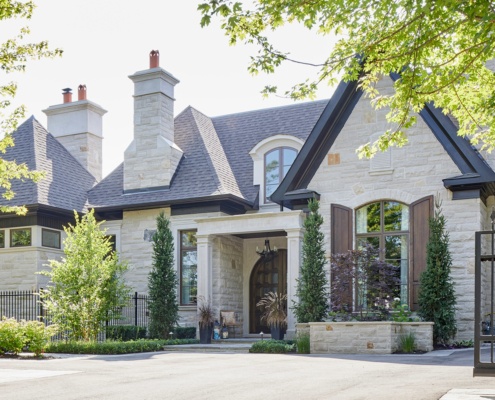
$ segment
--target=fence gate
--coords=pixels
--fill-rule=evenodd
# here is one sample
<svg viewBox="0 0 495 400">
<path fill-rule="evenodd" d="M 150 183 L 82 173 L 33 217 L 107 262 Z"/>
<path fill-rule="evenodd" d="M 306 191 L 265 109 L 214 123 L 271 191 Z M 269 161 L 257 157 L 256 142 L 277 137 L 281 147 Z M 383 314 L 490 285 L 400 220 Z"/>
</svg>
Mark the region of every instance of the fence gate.
<svg viewBox="0 0 495 400">
<path fill-rule="evenodd" d="M 495 278 L 495 230 L 494 225 L 495 215 L 492 211 L 492 231 L 480 231 L 475 233 L 475 347 L 473 376 L 495 376 L 495 328 L 494 323 L 495 301 L 495 292 L 494 288 Z"/>
</svg>

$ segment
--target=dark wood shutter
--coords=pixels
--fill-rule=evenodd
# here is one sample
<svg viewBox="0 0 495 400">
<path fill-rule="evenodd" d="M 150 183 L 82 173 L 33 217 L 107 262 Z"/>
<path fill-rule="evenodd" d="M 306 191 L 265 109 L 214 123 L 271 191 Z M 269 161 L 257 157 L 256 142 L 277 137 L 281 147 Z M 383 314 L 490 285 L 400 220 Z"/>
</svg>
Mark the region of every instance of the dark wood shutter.
<svg viewBox="0 0 495 400">
<path fill-rule="evenodd" d="M 418 306 L 418 297 L 420 285 L 420 278 L 421 274 L 426 268 L 426 249 L 429 238 L 429 220 L 433 215 L 433 205 L 434 201 L 433 196 L 428 196 L 415 202 L 410 205 L 410 260 L 409 283 L 409 305 L 412 310 L 417 310 Z"/>
<path fill-rule="evenodd" d="M 353 212 L 351 208 L 336 204 L 331 204 L 331 254 L 336 254 L 345 253 L 353 248 L 353 229 L 352 220 Z M 344 303 L 353 304 L 352 297 L 352 287 L 350 286 L 347 294 L 346 299 L 342 299 Z M 334 274 L 332 270 L 332 276 Z"/>
</svg>

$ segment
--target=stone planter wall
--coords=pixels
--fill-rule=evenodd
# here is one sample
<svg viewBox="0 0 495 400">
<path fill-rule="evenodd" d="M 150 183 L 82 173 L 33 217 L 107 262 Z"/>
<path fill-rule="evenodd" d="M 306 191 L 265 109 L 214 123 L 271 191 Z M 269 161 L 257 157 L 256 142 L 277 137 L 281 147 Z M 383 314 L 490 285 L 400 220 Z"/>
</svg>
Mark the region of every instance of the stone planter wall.
<svg viewBox="0 0 495 400">
<path fill-rule="evenodd" d="M 416 341 L 417 350 L 426 351 L 433 351 L 433 322 L 402 322 L 380 321 L 378 322 L 317 322 L 305 324 L 297 324 L 296 329 L 298 334 L 306 332 L 310 333 L 310 348 L 311 354 L 329 354 L 333 353 L 364 354 L 389 354 L 398 350 L 400 335 L 414 334 Z"/>
</svg>

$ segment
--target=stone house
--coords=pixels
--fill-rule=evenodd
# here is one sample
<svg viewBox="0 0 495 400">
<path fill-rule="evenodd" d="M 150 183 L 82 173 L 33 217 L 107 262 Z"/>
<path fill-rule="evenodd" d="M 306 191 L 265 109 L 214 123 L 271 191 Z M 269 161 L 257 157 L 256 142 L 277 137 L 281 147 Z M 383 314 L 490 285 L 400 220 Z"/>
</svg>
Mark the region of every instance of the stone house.
<svg viewBox="0 0 495 400">
<path fill-rule="evenodd" d="M 405 147 L 390 149 L 370 160 L 359 160 L 355 151 L 359 145 L 373 139 L 387 128 L 384 110 L 374 110 L 353 83 L 341 83 L 330 101 L 317 101 L 209 118 L 190 106 L 174 117 L 174 87 L 179 80 L 159 66 L 158 52 L 150 53 L 150 68 L 129 76 L 134 83 L 134 139 L 125 151 L 124 162 L 105 178 L 101 176 L 102 107 L 86 99 L 86 87 L 79 86 L 77 101 L 72 101 L 70 90 L 65 90 L 63 103 L 44 110 L 48 119 L 47 130 L 32 116 L 14 134 L 15 145 L 5 156 L 47 173 L 39 184 L 14 182 L 15 199 L 6 204 L 27 204 L 29 211 L 26 216 L 0 215 L 0 290 L 29 290 L 47 285 L 42 276 L 34 274 L 50 259 L 62 256 L 63 226 L 73 220 L 73 210 L 83 213 L 93 208 L 114 240 L 119 256 L 131 266 L 126 278 L 135 291 L 146 292 L 151 260 L 151 240 L 157 214 L 163 210 L 170 218 L 175 244 L 181 324 L 195 326 L 198 296 L 210 299 L 217 315 L 221 309 L 235 311 L 238 333 L 245 336 L 266 330 L 255 304 L 269 290 L 286 292 L 291 305 L 299 272 L 305 210 L 308 198 L 320 199 L 328 254 L 350 250 L 364 241 L 387 250 L 385 257 L 401 267 L 401 301 L 416 307 L 420 273 L 425 267 L 425 248 L 428 235 L 428 218 L 432 215 L 435 197 L 441 200 L 449 231 L 458 304 L 459 339 L 473 338 L 474 260 L 474 232 L 490 227 L 489 211 L 495 202 L 495 157 L 482 154 L 456 135 L 456 125 L 430 104 L 420 115 Z M 258 253 L 265 246 L 278 249 L 277 256 L 267 262 Z M 289 308 L 288 335 L 294 334 L 295 317 Z M 393 75 L 379 82 L 384 90 L 392 90 Z"/>
</svg>

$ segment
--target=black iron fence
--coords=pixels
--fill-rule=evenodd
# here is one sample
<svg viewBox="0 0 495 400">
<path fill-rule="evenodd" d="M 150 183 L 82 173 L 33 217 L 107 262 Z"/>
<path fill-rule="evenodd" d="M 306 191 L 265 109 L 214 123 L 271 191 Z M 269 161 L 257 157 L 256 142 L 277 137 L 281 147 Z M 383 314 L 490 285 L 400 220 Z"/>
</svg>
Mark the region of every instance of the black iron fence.
<svg viewBox="0 0 495 400">
<path fill-rule="evenodd" d="M 0 317 L 14 318 L 18 320 L 38 320 L 49 324 L 49 319 L 39 298 L 39 293 L 34 291 L 0 291 Z M 149 322 L 148 297 L 149 296 L 136 292 L 129 297 L 127 305 L 120 310 L 122 317 L 118 319 L 110 319 L 106 325 L 131 325 L 147 327 Z"/>
</svg>

